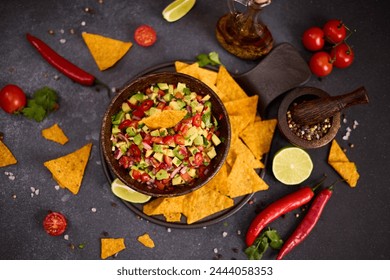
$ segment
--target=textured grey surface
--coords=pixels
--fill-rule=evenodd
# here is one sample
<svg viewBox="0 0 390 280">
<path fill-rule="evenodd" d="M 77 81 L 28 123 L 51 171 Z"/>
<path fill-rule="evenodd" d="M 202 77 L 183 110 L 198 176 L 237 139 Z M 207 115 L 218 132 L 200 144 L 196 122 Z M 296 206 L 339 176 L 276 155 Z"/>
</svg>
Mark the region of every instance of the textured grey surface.
<svg viewBox="0 0 390 280">
<path fill-rule="evenodd" d="M 235 74 L 245 72 L 257 64 L 241 60 L 230 55 L 219 46 L 214 35 L 214 28 L 218 18 L 228 11 L 225 0 L 211 1 L 199 0 L 187 16 L 175 23 L 168 23 L 161 17 L 161 11 L 171 1 L 107 0 L 102 4 L 95 0 L 75 1 L 44 1 L 4 0 L 0 6 L 0 60 L 0 86 L 11 83 L 17 84 L 30 94 L 35 90 L 46 85 L 58 90 L 61 108 L 40 123 L 0 112 L 0 131 L 4 133 L 4 141 L 18 159 L 18 164 L 0 169 L 0 259 L 100 259 L 100 238 L 106 233 L 112 237 L 124 237 L 128 248 L 117 255 L 118 259 L 247 259 L 243 252 L 245 231 L 257 211 L 272 201 L 292 191 L 294 187 L 283 186 L 274 179 L 268 164 L 265 179 L 271 190 L 254 195 L 254 204 L 245 206 L 237 213 L 224 221 L 206 228 L 192 229 L 169 229 L 140 219 L 110 193 L 109 184 L 105 178 L 99 153 L 99 133 L 102 116 L 108 103 L 106 92 L 74 83 L 47 64 L 28 43 L 24 36 L 28 32 L 42 39 L 62 55 L 114 88 L 118 88 L 137 74 L 152 66 L 175 60 L 193 60 L 197 54 L 217 51 L 228 70 Z M 389 126 L 388 121 L 389 97 L 386 83 L 390 65 L 389 54 L 386 50 L 390 43 L 385 1 L 316 1 L 290 0 L 275 1 L 263 11 L 263 19 L 268 25 L 277 43 L 286 42 L 294 45 L 306 60 L 310 54 L 301 47 L 300 36 L 308 26 L 323 24 L 328 18 L 340 18 L 356 31 L 349 40 L 356 52 L 356 61 L 350 69 L 336 70 L 327 78 L 319 80 L 313 76 L 307 85 L 318 87 L 334 95 L 344 93 L 363 85 L 367 88 L 370 98 L 370 105 L 348 109 L 346 114 L 348 123 L 341 126 L 337 139 L 347 149 L 349 158 L 357 163 L 361 177 L 355 190 L 344 184 L 337 185 L 334 195 L 317 226 L 307 240 L 286 258 L 293 259 L 390 259 L 390 245 L 387 238 L 390 232 L 389 181 L 387 173 L 389 153 Z M 132 41 L 135 28 L 141 24 L 149 24 L 157 30 L 158 40 L 154 46 L 146 49 L 134 44 L 128 54 L 114 67 L 103 72 L 98 70 L 81 37 L 82 30 L 126 41 Z M 56 184 L 42 162 L 71 152 L 89 142 L 94 144 L 80 192 L 76 197 L 66 190 L 53 188 Z M 63 212 L 69 218 L 68 241 L 61 237 L 50 237 L 42 229 L 42 219 L 48 210 Z M 328 183 L 339 177 L 326 163 L 327 147 L 309 151 L 315 166 L 312 176 L 304 183 L 312 184 L 324 173 L 328 174 Z M 44 140 L 39 131 L 57 122 L 71 140 L 64 146 Z M 295 217 L 298 210 L 271 224 L 286 238 L 300 220 Z M 157 244 L 154 249 L 145 248 L 135 239 L 147 231 Z M 280 148 L 289 144 L 276 132 L 270 157 Z M 346 127 L 352 125 L 354 119 L 360 123 L 347 142 L 342 140 Z M 277 99 L 270 109 L 269 117 L 276 117 Z M 31 198 L 31 187 L 41 190 L 39 194 Z M 265 258 L 274 259 L 276 251 L 269 251 Z M 90 7 L 94 13 L 85 13 L 84 7 Z M 77 248 L 78 244 L 85 244 L 84 250 Z M 15 176 L 14 180 L 9 179 L 8 172 Z M 48 30 L 54 30 L 56 35 L 49 35 Z M 356 146 L 352 149 L 347 146 L 349 142 Z M 68 244 L 74 244 L 76 248 L 71 250 Z"/>
</svg>

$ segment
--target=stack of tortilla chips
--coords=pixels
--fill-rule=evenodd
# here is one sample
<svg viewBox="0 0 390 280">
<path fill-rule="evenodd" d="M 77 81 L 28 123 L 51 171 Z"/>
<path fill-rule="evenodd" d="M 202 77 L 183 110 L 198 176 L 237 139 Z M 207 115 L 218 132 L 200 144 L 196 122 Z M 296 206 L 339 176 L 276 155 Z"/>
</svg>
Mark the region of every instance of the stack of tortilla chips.
<svg viewBox="0 0 390 280">
<path fill-rule="evenodd" d="M 225 163 L 215 177 L 203 187 L 189 194 L 181 196 L 168 198 L 157 198 L 144 205 L 143 210 L 146 215 L 164 215 L 166 220 L 170 222 L 180 222 L 183 214 L 186 218 L 187 225 L 234 206 L 234 198 L 268 189 L 268 186 L 256 172 L 265 166 L 261 160 L 263 155 L 269 152 L 276 125 L 276 119 L 268 120 L 262 120 L 257 114 L 258 95 L 248 96 L 228 72 L 224 66 L 220 66 L 218 72 L 199 67 L 198 63 L 188 64 L 177 61 L 175 65 L 177 71 L 194 77 L 202 81 L 215 91 L 223 102 L 228 112 L 231 125 L 232 136 L 230 149 Z"/>
</svg>

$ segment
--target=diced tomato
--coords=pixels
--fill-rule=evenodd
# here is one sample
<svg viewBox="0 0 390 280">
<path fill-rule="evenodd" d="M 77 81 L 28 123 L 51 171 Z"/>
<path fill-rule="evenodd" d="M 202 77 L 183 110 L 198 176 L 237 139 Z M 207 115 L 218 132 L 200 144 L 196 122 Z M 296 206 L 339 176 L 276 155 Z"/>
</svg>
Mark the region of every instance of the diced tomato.
<svg viewBox="0 0 390 280">
<path fill-rule="evenodd" d="M 185 95 L 181 92 L 177 91 L 174 96 L 179 99 L 182 99 L 184 96 Z"/>
<path fill-rule="evenodd" d="M 193 116 L 192 121 L 193 126 L 198 127 L 202 126 L 201 125 L 202 120 L 201 115 L 202 114 L 197 113 Z"/>
<path fill-rule="evenodd" d="M 147 182 L 152 178 L 145 172 L 141 174 L 140 178 L 142 182 Z"/>
<path fill-rule="evenodd" d="M 141 151 L 137 145 L 135 144 L 131 144 L 128 151 L 129 151 L 130 156 L 135 157 L 133 158 L 137 158 L 141 157 Z"/>
<path fill-rule="evenodd" d="M 203 154 L 200 152 L 199 152 L 195 154 L 194 157 L 194 164 L 195 166 L 199 166 L 203 164 Z"/>
<path fill-rule="evenodd" d="M 185 135 L 190 128 L 191 126 L 189 124 L 185 124 L 183 123 L 180 127 L 179 132 L 183 135 Z"/>
<path fill-rule="evenodd" d="M 137 128 L 138 126 L 138 121 L 134 120 L 127 119 L 123 121 L 122 121 L 118 127 L 120 130 L 125 129 L 128 127 L 132 127 Z"/>
<path fill-rule="evenodd" d="M 166 94 L 163 90 L 159 89 L 161 90 L 158 90 L 158 95 L 161 97 L 165 95 Z"/>
<path fill-rule="evenodd" d="M 154 182 L 157 188 L 161 190 L 164 190 L 165 186 L 165 184 L 158 180 L 154 180 L 156 181 Z"/>
<path fill-rule="evenodd" d="M 193 178 L 186 172 L 182 174 L 180 174 L 180 175 L 183 180 L 187 182 L 193 181 L 192 180 Z"/>
<path fill-rule="evenodd" d="M 158 169 L 160 165 L 160 162 L 154 158 L 152 157 L 151 156 L 150 160 L 154 168 Z"/>
<path fill-rule="evenodd" d="M 200 178 L 205 176 L 205 173 L 207 169 L 208 168 L 204 165 L 202 165 L 198 167 L 198 174 Z"/>
<path fill-rule="evenodd" d="M 184 145 L 185 143 L 185 139 L 183 135 L 177 134 L 175 135 L 174 136 L 174 140 L 176 144 L 180 145 Z"/>
<path fill-rule="evenodd" d="M 206 138 L 209 142 L 212 138 L 213 133 L 210 132 L 210 134 L 209 132 Z"/>
<path fill-rule="evenodd" d="M 147 134 L 143 132 L 141 132 L 141 135 L 143 139 L 143 143 L 144 142 L 149 145 L 152 145 L 152 136 L 149 134 Z"/>
<path fill-rule="evenodd" d="M 131 172 L 131 177 L 132 175 L 133 179 L 138 180 L 141 178 L 141 172 L 139 170 L 133 169 Z"/>
<path fill-rule="evenodd" d="M 132 159 L 128 156 L 124 156 L 126 155 L 122 156 L 119 160 L 119 165 L 126 169 L 130 166 L 131 160 Z"/>
<path fill-rule="evenodd" d="M 163 111 L 166 110 L 173 110 L 171 109 L 173 108 L 168 105 L 166 106 L 162 109 Z"/>
<path fill-rule="evenodd" d="M 166 105 L 166 103 L 164 102 L 159 102 L 156 107 L 158 109 L 163 110 Z"/>
<path fill-rule="evenodd" d="M 163 144 L 169 145 L 171 145 L 169 146 L 174 145 L 175 142 L 174 137 L 175 136 L 169 135 L 165 136 L 164 136 L 162 140 Z"/>
<path fill-rule="evenodd" d="M 163 144 L 163 137 L 159 136 L 152 136 L 151 138 L 151 142 L 154 143 L 159 144 Z"/>
<path fill-rule="evenodd" d="M 133 110 L 138 108 L 137 104 L 132 104 L 131 102 L 127 101 L 126 102 L 129 106 L 132 110 L 133 108 Z"/>
<path fill-rule="evenodd" d="M 172 165 L 172 158 L 166 155 L 164 155 L 163 159 L 165 163 L 166 163 L 168 167 L 171 167 Z"/>
<path fill-rule="evenodd" d="M 153 93 L 153 90 L 149 87 L 148 86 L 145 90 L 145 93 L 148 95 Z"/>
<path fill-rule="evenodd" d="M 138 118 L 141 119 L 145 114 L 146 113 L 142 110 L 138 108 L 139 109 L 134 110 L 132 113 L 133 116 Z"/>
<path fill-rule="evenodd" d="M 183 156 L 181 158 L 183 159 L 187 157 L 188 156 L 188 152 L 186 148 L 187 147 L 181 146 L 180 145 L 178 152 L 178 153 Z"/>
<path fill-rule="evenodd" d="M 154 104 L 153 100 L 147 99 L 149 100 L 145 100 L 140 104 L 139 109 L 143 111 L 149 110 L 153 105 Z"/>
</svg>

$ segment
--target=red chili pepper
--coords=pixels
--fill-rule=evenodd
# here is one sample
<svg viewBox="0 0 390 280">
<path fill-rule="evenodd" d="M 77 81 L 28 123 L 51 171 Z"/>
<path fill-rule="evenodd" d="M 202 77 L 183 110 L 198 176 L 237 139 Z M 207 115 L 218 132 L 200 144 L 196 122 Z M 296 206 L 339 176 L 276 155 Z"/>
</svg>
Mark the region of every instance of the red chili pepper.
<svg viewBox="0 0 390 280">
<path fill-rule="evenodd" d="M 293 193 L 289 194 L 274 202 L 267 206 L 263 211 L 258 214 L 252 222 L 247 232 L 246 237 L 246 243 L 248 247 L 252 245 L 262 230 L 270 223 L 275 220 L 279 217 L 291 211 L 308 203 L 314 196 L 314 191 L 322 182 L 325 178 L 312 188 L 310 187 L 304 187 Z"/>
<path fill-rule="evenodd" d="M 319 219 L 325 206 L 331 197 L 333 192 L 332 186 L 321 191 L 314 199 L 310 208 L 305 216 L 302 221 L 295 230 L 285 243 L 284 243 L 277 256 L 277 260 L 281 260 L 285 256 L 294 248 L 299 244 L 307 237 L 314 227 Z"/>
<path fill-rule="evenodd" d="M 94 76 L 86 72 L 61 56 L 57 53 L 45 43 L 39 39 L 27 33 L 26 37 L 31 44 L 35 47 L 45 60 L 53 66 L 58 70 L 71 79 L 83 85 L 91 86 L 95 83 L 96 79 Z"/>
</svg>

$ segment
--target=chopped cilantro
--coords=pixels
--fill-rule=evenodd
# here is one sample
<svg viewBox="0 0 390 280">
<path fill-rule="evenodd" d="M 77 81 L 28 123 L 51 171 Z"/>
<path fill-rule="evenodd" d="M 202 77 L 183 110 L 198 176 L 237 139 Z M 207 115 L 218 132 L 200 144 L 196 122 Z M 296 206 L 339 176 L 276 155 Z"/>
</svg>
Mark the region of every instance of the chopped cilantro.
<svg viewBox="0 0 390 280">
<path fill-rule="evenodd" d="M 44 87 L 34 92 L 33 98 L 28 100 L 27 105 L 22 111 L 23 115 L 28 118 L 33 119 L 38 122 L 41 122 L 50 112 L 58 108 L 57 99 L 57 93 L 52 89 L 48 87 Z"/>
<path fill-rule="evenodd" d="M 265 231 L 257 238 L 253 244 L 245 249 L 245 252 L 249 260 L 261 260 L 268 247 L 270 247 L 274 249 L 280 249 L 283 243 L 283 241 L 280 237 L 276 230 L 273 230 L 269 228 Z"/>
</svg>

